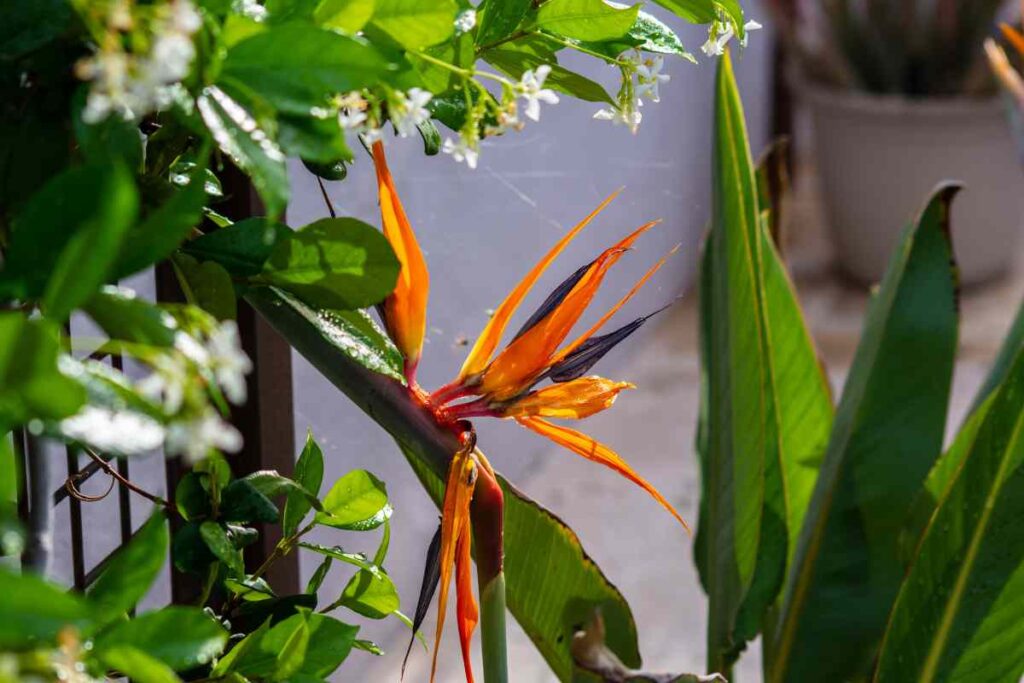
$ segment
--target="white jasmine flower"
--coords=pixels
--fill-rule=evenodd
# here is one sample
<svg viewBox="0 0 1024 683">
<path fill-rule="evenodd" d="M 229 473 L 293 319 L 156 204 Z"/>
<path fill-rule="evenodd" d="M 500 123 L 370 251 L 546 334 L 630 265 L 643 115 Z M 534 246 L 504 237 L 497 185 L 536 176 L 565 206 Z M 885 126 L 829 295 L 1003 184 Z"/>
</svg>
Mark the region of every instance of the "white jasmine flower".
<svg viewBox="0 0 1024 683">
<path fill-rule="evenodd" d="M 661 73 L 664 61 L 663 56 L 654 56 L 646 59 L 638 66 L 636 71 L 638 80 L 637 96 L 641 97 L 647 97 L 654 102 L 660 102 L 659 83 L 670 81 L 670 75 Z"/>
<path fill-rule="evenodd" d="M 196 339 L 190 335 L 181 331 L 177 331 L 174 336 L 174 348 L 180 352 L 189 360 L 196 364 L 204 366 L 208 364 L 209 360 L 209 354 L 202 344 Z"/>
<path fill-rule="evenodd" d="M 192 370 L 190 364 L 182 354 L 166 354 L 160 356 L 154 361 L 152 374 L 138 382 L 137 389 L 144 397 L 162 404 L 163 408 L 169 413 L 176 413 L 181 407 L 184 401 L 186 389 L 191 381 Z"/>
<path fill-rule="evenodd" d="M 544 82 L 551 71 L 551 67 L 545 64 L 540 66 L 535 70 L 528 70 L 524 72 L 519 83 L 515 87 L 516 91 L 526 102 L 524 114 L 534 121 L 538 121 L 540 113 L 540 101 L 553 105 L 559 103 L 559 98 L 552 90 L 543 88 Z"/>
<path fill-rule="evenodd" d="M 434 97 L 431 93 L 414 86 L 405 95 L 399 93 L 397 98 L 391 105 L 389 115 L 399 135 L 404 138 L 414 133 L 417 126 L 429 120 L 430 112 L 424 107 Z"/>
<path fill-rule="evenodd" d="M 190 35 L 198 31 L 202 25 L 202 19 L 189 0 L 175 0 L 171 6 L 170 22 L 173 30 Z"/>
<path fill-rule="evenodd" d="M 615 125 L 623 124 L 629 127 L 634 134 L 637 132 L 642 120 L 642 113 L 635 110 L 607 108 L 597 111 L 593 116 L 594 119 L 612 121 Z"/>
<path fill-rule="evenodd" d="M 252 369 L 252 363 L 241 347 L 237 324 L 233 320 L 223 321 L 209 337 L 207 344 L 210 365 L 218 384 L 223 390 L 229 401 L 236 405 L 246 402 L 247 394 L 245 377 Z"/>
<path fill-rule="evenodd" d="M 237 452 L 242 447 L 242 437 L 235 427 L 225 421 L 212 409 L 208 409 L 201 415 L 191 419 L 174 422 L 168 426 L 165 444 L 166 455 L 183 455 L 187 461 L 194 463 L 206 457 L 212 448 L 225 452 Z"/>
<path fill-rule="evenodd" d="M 479 153 L 475 143 L 468 142 L 464 137 L 460 136 L 456 142 L 450 138 L 446 138 L 442 147 L 443 152 L 452 156 L 456 162 L 465 162 L 470 169 L 475 169 L 477 165 Z"/>
<path fill-rule="evenodd" d="M 158 448 L 164 441 L 165 433 L 163 426 L 151 418 L 141 413 L 124 411 L 117 411 L 104 407 L 86 405 L 76 414 L 61 421 L 60 426 L 61 431 L 70 438 L 86 443 L 103 452 L 111 452 L 123 455 L 139 455 Z"/>
<path fill-rule="evenodd" d="M 477 15 L 475 9 L 467 9 L 459 14 L 456 18 L 454 23 L 456 34 L 463 34 L 471 30 L 476 25 L 477 19 Z"/>
<path fill-rule="evenodd" d="M 367 104 L 360 91 L 351 91 L 338 100 L 339 114 L 339 123 L 343 129 L 350 130 L 356 129 L 364 123 L 367 119 L 367 115 L 365 111 Z"/>
<path fill-rule="evenodd" d="M 744 35 L 741 41 L 741 47 L 747 47 L 750 32 L 762 29 L 762 25 L 756 21 L 750 19 L 744 26 Z"/>
<path fill-rule="evenodd" d="M 189 68 L 195 55 L 195 50 L 192 40 L 187 34 L 179 33 L 168 33 L 159 37 L 155 42 L 145 68 L 148 72 L 147 76 L 160 84 L 182 80 L 188 74 Z"/>
</svg>

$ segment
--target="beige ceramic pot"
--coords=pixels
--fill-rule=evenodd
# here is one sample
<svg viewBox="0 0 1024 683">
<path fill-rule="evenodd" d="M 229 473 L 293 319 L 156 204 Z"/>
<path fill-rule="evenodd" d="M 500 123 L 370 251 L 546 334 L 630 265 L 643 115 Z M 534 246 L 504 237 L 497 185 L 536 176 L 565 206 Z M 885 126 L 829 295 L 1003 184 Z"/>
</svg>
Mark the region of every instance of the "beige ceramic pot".
<svg viewBox="0 0 1024 683">
<path fill-rule="evenodd" d="M 955 202 L 953 212 L 954 246 L 963 284 L 977 284 L 1003 275 L 1014 263 L 1024 216 L 1024 179 L 1001 99 L 934 99 L 914 100 L 805 86 L 798 89 L 812 118 L 815 151 L 827 217 L 841 268 L 856 280 L 869 285 L 880 280 L 901 229 L 921 209 L 930 191 L 942 180 L 958 180 L 966 186 Z"/>
</svg>

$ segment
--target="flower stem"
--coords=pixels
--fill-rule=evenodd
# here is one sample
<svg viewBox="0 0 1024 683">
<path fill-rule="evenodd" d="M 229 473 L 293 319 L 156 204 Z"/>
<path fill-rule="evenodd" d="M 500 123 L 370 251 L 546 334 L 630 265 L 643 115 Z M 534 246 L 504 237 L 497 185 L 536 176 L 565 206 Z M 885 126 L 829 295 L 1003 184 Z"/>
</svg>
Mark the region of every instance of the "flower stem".
<svg viewBox="0 0 1024 683">
<path fill-rule="evenodd" d="M 488 467 L 481 467 L 472 502 L 471 513 L 475 545 L 478 583 L 481 605 L 481 639 L 483 654 L 485 683 L 508 683 L 507 666 L 505 590 L 503 568 L 503 536 L 504 496 L 495 476 Z"/>
</svg>

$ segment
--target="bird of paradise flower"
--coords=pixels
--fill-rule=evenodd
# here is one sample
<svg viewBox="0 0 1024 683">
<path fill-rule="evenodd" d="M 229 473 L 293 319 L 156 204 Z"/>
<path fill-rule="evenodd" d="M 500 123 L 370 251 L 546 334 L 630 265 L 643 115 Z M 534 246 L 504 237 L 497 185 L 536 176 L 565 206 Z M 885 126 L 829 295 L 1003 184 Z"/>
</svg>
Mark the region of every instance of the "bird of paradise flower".
<svg viewBox="0 0 1024 683">
<path fill-rule="evenodd" d="M 544 272 L 565 248 L 619 193 L 613 193 L 551 248 L 499 305 L 470 351 L 456 379 L 429 394 L 415 381 L 426 329 L 429 270 L 401 202 L 386 161 L 383 143 L 377 140 L 372 146 L 384 232 L 401 265 L 396 287 L 379 308 L 385 329 L 403 357 L 405 377 L 413 396 L 431 411 L 440 425 L 454 429 L 465 443 L 450 462 L 443 502 L 439 552 L 440 592 L 431 674 L 434 679 L 453 567 L 455 572 L 457 620 L 466 678 L 473 683 L 468 647 L 479 616 L 472 590 L 470 507 L 480 469 L 493 477 L 491 466 L 476 448 L 469 418 L 490 417 L 510 419 L 585 458 L 604 465 L 645 489 L 689 531 L 685 521 L 666 499 L 609 447 L 574 429 L 552 423 L 544 418 L 582 419 L 611 407 L 621 391 L 634 388 L 634 384 L 586 374 L 607 352 L 642 326 L 656 311 L 602 336 L 596 333 L 624 306 L 665 263 L 667 255 L 654 264 L 606 314 L 572 342 L 562 345 L 594 297 L 608 271 L 657 220 L 642 225 L 561 283 L 526 321 L 503 350 L 495 354 L 513 314 Z M 551 384 L 537 388 L 546 379 Z"/>
</svg>

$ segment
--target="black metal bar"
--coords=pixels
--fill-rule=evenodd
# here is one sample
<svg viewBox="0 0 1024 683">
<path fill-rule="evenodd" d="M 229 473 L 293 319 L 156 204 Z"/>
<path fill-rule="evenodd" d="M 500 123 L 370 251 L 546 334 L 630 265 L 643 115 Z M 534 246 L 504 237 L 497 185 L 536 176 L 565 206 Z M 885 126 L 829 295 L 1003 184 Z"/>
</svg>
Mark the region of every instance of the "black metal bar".
<svg viewBox="0 0 1024 683">
<path fill-rule="evenodd" d="M 118 486 L 119 511 L 121 538 L 122 544 L 127 543 L 132 535 L 132 521 L 130 491 L 124 486 Z M 129 472 L 129 464 L 127 458 L 116 458 L 116 468 L 119 474 L 126 480 L 130 479 Z M 119 355 L 112 355 L 111 360 L 112 367 L 122 372 L 124 368 L 123 358 Z"/>
<path fill-rule="evenodd" d="M 78 471 L 75 483 L 79 487 L 89 480 L 93 475 L 102 470 L 100 463 L 92 461 L 83 468 Z M 59 488 L 52 493 L 53 505 L 55 506 L 64 500 L 70 497 L 70 493 L 63 483 Z"/>
<path fill-rule="evenodd" d="M 24 429 L 17 429 L 12 431 L 12 441 L 15 457 L 15 462 L 18 469 L 17 475 L 19 484 L 17 489 L 18 499 L 18 514 L 20 519 L 26 521 L 29 519 L 29 498 L 27 474 L 27 465 L 25 439 L 26 435 Z"/>
<path fill-rule="evenodd" d="M 26 467 L 29 497 L 28 522 L 28 541 L 24 557 L 24 564 L 37 574 L 44 575 L 48 573 L 52 553 L 53 509 L 49 504 L 48 485 L 52 461 L 45 452 L 41 439 L 29 432 L 26 436 Z"/>
<path fill-rule="evenodd" d="M 81 501 L 71 495 L 68 500 L 71 525 L 71 536 L 72 558 L 74 586 L 80 590 L 85 588 L 84 544 Z M 67 470 L 69 478 L 75 477 L 79 472 L 78 452 L 71 446 L 67 446 Z"/>
</svg>

